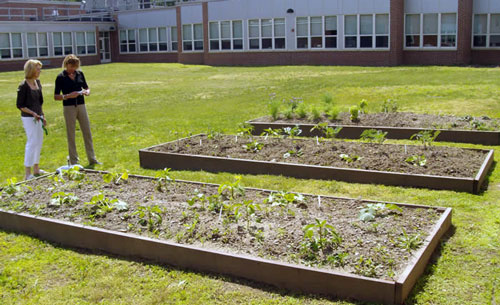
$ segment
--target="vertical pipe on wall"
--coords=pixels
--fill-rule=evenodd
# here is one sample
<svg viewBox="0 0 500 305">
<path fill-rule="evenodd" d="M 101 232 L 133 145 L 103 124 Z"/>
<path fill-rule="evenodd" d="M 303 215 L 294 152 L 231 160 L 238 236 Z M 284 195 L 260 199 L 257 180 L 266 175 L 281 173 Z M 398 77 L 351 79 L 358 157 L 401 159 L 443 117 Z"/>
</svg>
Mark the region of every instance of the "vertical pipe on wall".
<svg viewBox="0 0 500 305">
<path fill-rule="evenodd" d="M 404 6 L 404 0 L 390 0 L 390 42 L 389 63 L 391 66 L 402 65 L 404 60 L 403 56 L 404 34 L 404 15 L 405 11 Z"/>
<path fill-rule="evenodd" d="M 208 12 L 208 3 L 203 1 L 202 6 L 202 16 L 203 34 L 203 38 L 204 58 L 204 63 L 208 62 L 209 50 L 209 38 L 208 40 L 209 33 Z"/>
<path fill-rule="evenodd" d="M 458 0 L 457 37 L 457 64 L 470 64 L 472 60 L 472 29 L 473 7 L 473 0 Z"/>
</svg>

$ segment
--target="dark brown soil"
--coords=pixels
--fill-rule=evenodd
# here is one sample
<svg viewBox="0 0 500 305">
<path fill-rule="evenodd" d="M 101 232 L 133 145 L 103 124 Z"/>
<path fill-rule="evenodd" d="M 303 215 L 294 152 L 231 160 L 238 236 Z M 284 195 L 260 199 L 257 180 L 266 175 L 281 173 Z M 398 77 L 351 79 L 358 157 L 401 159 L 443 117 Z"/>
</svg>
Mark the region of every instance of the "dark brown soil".
<svg viewBox="0 0 500 305">
<path fill-rule="evenodd" d="M 261 137 L 241 137 L 225 135 L 220 135 L 209 139 L 205 136 L 197 136 L 153 147 L 152 150 L 176 153 L 256 160 L 337 167 L 382 171 L 457 177 L 475 177 L 485 159 L 487 153 L 483 151 L 451 147 L 431 146 L 426 149 L 422 146 L 366 143 L 338 141 L 319 141 L 315 139 L 300 139 Z M 425 166 L 414 165 L 405 161 L 410 156 L 423 156 L 427 159 Z M 246 145 L 252 143 L 264 144 L 259 151 L 250 151 L 246 149 Z M 348 162 L 339 156 L 346 153 L 349 157 L 359 156 L 359 160 Z"/>
<path fill-rule="evenodd" d="M 384 210 L 378 213 L 374 221 L 364 222 L 357 218 L 361 209 L 369 203 L 359 200 L 321 197 L 320 203 L 317 196 L 304 196 L 303 200 L 281 205 L 264 202 L 270 195 L 268 191 L 246 189 L 243 194 L 238 193 L 231 199 L 230 192 L 221 190 L 222 195 L 212 197 L 212 202 L 187 204 L 193 197 L 200 198 L 199 193 L 207 196 L 219 194 L 217 186 L 182 182 L 170 183 L 159 192 L 156 179 L 131 177 L 126 181 L 117 184 L 104 182 L 100 173 L 87 173 L 81 181 L 60 181 L 49 177 L 28 182 L 32 192 L 23 187 L 25 193 L 16 196 L 3 193 L 0 199 L 0 207 L 41 216 L 55 218 L 123 232 L 129 232 L 184 244 L 190 244 L 204 248 L 238 254 L 243 254 L 286 262 L 318 267 L 386 279 L 396 278 L 401 273 L 409 261 L 413 252 L 425 244 L 424 240 L 441 215 L 441 211 L 431 208 L 402 207 L 401 211 Z M 315 219 L 324 220 L 335 228 L 341 240 L 338 246 L 329 246 L 318 252 L 308 251 L 311 247 L 304 246 L 303 226 L 315 223 Z M 92 197 L 103 193 L 106 198 L 123 200 L 128 203 L 129 210 L 120 212 L 115 209 L 100 216 L 92 216 L 89 203 Z M 150 227 L 141 221 L 138 207 L 156 207 L 161 208 L 161 220 Z M 59 207 L 49 205 L 52 195 L 58 192 L 73 193 L 79 200 L 74 204 L 64 204 Z M 247 217 L 244 207 L 240 206 L 239 217 L 235 207 L 244 202 L 259 205 L 254 215 Z M 141 218 L 147 220 L 147 215 Z"/>
<path fill-rule="evenodd" d="M 315 121 L 309 118 L 300 118 L 296 115 L 290 119 L 286 119 L 282 114 L 278 120 L 273 120 L 271 116 L 264 117 L 254 120 L 256 122 L 267 122 L 297 124 L 315 124 L 321 122 L 327 122 L 333 125 L 375 126 L 382 127 L 409 127 L 418 128 L 464 130 L 475 130 L 500 131 L 500 119 L 496 118 L 490 118 L 486 116 L 480 117 L 474 117 L 466 116 L 462 117 L 441 115 L 423 114 L 404 112 L 391 112 L 387 113 L 376 113 L 360 114 L 358 121 L 351 121 L 349 113 L 340 113 L 337 120 L 331 120 L 323 115 L 320 120 Z"/>
</svg>

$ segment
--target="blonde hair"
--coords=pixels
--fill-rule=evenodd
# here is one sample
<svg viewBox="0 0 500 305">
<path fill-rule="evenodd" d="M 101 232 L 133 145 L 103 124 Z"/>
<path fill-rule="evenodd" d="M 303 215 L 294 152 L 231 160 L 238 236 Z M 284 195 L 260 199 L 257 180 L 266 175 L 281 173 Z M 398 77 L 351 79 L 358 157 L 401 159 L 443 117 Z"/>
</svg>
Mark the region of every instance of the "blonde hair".
<svg viewBox="0 0 500 305">
<path fill-rule="evenodd" d="M 74 66 L 78 69 L 80 66 L 80 60 L 77 56 L 73 54 L 68 54 L 63 61 L 62 68 L 65 69 L 66 69 L 68 65 L 70 65 Z"/>
<path fill-rule="evenodd" d="M 33 79 L 36 73 L 36 68 L 38 67 L 42 68 L 42 63 L 38 60 L 33 59 L 29 59 L 24 65 L 25 79 Z"/>
</svg>

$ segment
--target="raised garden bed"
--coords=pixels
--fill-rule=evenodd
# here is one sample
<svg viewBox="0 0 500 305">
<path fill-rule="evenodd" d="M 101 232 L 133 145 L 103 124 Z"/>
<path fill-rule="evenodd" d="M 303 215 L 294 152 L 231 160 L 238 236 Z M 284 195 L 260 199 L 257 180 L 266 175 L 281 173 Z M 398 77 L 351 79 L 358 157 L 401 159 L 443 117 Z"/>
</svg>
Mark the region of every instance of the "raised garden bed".
<svg viewBox="0 0 500 305">
<path fill-rule="evenodd" d="M 266 129 L 270 128 L 277 129 L 298 126 L 303 131 L 301 136 L 324 136 L 319 130 L 310 131 L 315 125 L 321 122 L 326 122 L 331 128 L 342 127 L 338 135 L 339 138 L 354 139 L 359 139 L 362 132 L 368 129 L 374 129 L 381 130 L 388 133 L 387 137 L 393 139 L 410 139 L 411 136 L 423 130 L 437 130 L 441 133 L 437 136 L 436 141 L 441 141 L 490 145 L 500 145 L 500 120 L 484 117 L 480 118 L 448 116 L 399 112 L 393 112 L 389 113 L 378 113 L 360 114 L 359 120 L 352 122 L 348 113 L 341 113 L 336 120 L 331 120 L 324 116 L 315 121 L 311 119 L 294 117 L 287 119 L 281 116 L 277 120 L 273 120 L 270 116 L 263 117 L 252 120 L 246 122 L 254 127 L 253 133 L 258 136 Z"/>
<path fill-rule="evenodd" d="M 66 246 L 104 251 L 109 253 L 152 260 L 194 270 L 232 275 L 291 290 L 389 304 L 401 304 L 409 294 L 443 235 L 451 225 L 451 209 L 292 193 L 259 189 L 243 188 L 237 180 L 221 185 L 171 180 L 166 170 L 155 178 L 106 174 L 94 171 L 77 172 L 70 171 L 61 176 L 50 176 L 4 187 L 0 199 L 0 228 L 28 234 Z"/>
<path fill-rule="evenodd" d="M 264 137 L 241 137 L 225 135 L 197 135 L 139 150 L 140 163 L 143 168 L 158 169 L 169 168 L 181 170 L 203 170 L 213 172 L 284 175 L 298 178 L 336 180 L 361 183 L 370 183 L 462 191 L 475 193 L 479 192 L 493 162 L 493 150 L 468 149 L 449 147 L 427 147 L 411 145 L 404 145 L 361 143 L 338 141 L 320 141 L 316 139 L 300 139 Z M 415 161 L 406 161 L 413 157 Z"/>
</svg>

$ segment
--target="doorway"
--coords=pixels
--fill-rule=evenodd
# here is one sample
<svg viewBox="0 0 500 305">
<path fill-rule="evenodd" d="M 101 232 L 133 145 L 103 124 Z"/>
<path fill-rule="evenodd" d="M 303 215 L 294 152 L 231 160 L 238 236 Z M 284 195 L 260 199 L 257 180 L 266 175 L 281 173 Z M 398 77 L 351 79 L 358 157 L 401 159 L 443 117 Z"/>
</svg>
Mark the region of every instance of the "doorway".
<svg viewBox="0 0 500 305">
<path fill-rule="evenodd" d="M 111 62 L 110 38 L 110 33 L 108 32 L 99 32 L 99 41 L 100 55 L 101 63 L 107 63 Z"/>
</svg>

